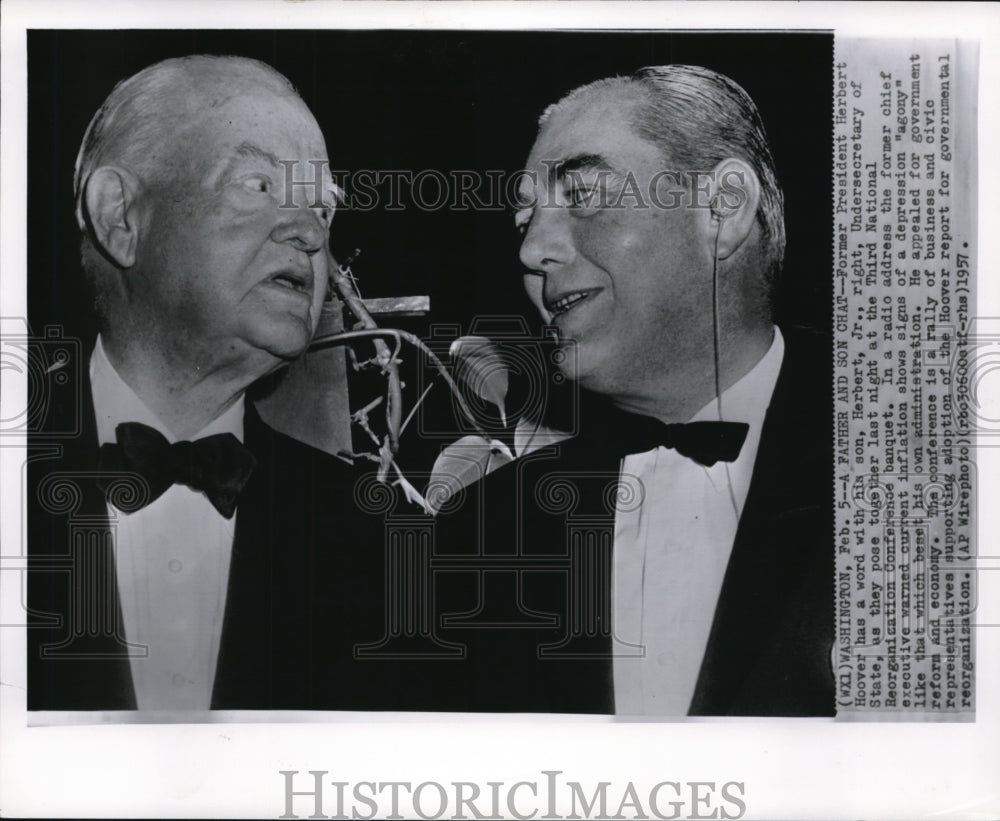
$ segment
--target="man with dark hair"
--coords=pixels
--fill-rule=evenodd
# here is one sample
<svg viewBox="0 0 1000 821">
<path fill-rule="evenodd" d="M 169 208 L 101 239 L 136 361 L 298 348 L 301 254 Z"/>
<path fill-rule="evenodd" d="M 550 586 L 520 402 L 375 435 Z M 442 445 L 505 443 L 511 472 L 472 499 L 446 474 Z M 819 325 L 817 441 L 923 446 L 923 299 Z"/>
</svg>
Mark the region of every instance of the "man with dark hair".
<svg viewBox="0 0 1000 821">
<path fill-rule="evenodd" d="M 366 693 L 361 677 L 344 675 L 354 645 L 344 626 L 362 618 L 365 600 L 354 585 L 364 572 L 352 566 L 352 546 L 382 539 L 380 522 L 354 509 L 352 466 L 280 434 L 263 423 L 244 394 L 250 385 L 302 353 L 313 336 L 326 294 L 333 199 L 323 135 L 309 110 L 286 78 L 256 59 L 199 55 L 162 61 L 118 84 L 90 124 L 77 159 L 75 189 L 85 271 L 94 289 L 100 331 L 79 386 L 81 418 L 67 421 L 79 434 L 32 463 L 29 472 L 29 709 L 205 710 L 227 708 L 301 708 L 355 705 L 350 688 Z M 291 162 L 296 181 L 321 168 L 325 176 L 289 187 L 286 172 Z M 61 426 L 73 409 L 56 407 L 50 421 Z"/>
<path fill-rule="evenodd" d="M 479 684 L 485 709 L 634 714 L 832 715 L 832 534 L 828 346 L 825 336 L 773 325 L 770 299 L 784 251 L 783 203 L 764 129 L 752 100 L 734 81 L 704 68 L 677 65 L 650 68 L 580 87 L 544 112 L 528 161 L 515 222 L 521 233 L 525 289 L 544 320 L 558 331 L 563 373 L 582 388 L 575 437 L 529 454 L 484 480 L 482 503 L 438 516 L 438 550 L 475 542 L 479 556 L 521 556 L 516 605 L 524 618 L 470 643 L 470 660 L 490 652 L 497 661 Z M 558 614 L 554 627 L 528 617 L 540 613 Z"/>
</svg>

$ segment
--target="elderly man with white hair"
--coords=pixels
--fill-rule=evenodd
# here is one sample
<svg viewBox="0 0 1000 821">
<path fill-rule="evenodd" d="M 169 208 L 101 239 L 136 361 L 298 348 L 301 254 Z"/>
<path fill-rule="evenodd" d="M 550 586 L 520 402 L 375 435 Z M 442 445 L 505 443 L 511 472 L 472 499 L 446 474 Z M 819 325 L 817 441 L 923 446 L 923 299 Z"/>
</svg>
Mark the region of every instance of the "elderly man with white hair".
<svg viewBox="0 0 1000 821">
<path fill-rule="evenodd" d="M 246 58 L 199 55 L 164 60 L 119 83 L 92 120 L 78 155 L 75 184 L 84 269 L 93 288 L 100 333 L 82 372 L 80 418 L 69 423 L 79 434 L 63 444 L 57 457 L 38 460 L 30 467 L 29 710 L 138 709 L 145 711 L 338 706 L 361 703 L 348 689 L 366 690 L 360 677 L 339 675 L 351 662 L 354 637 L 347 632 L 364 610 L 351 550 L 381 540 L 380 523 L 356 510 L 352 498 L 356 468 L 278 433 L 264 423 L 244 395 L 250 385 L 305 351 L 315 331 L 328 284 L 328 235 L 334 210 L 325 143 L 317 122 L 289 81 L 265 63 Z"/>
</svg>

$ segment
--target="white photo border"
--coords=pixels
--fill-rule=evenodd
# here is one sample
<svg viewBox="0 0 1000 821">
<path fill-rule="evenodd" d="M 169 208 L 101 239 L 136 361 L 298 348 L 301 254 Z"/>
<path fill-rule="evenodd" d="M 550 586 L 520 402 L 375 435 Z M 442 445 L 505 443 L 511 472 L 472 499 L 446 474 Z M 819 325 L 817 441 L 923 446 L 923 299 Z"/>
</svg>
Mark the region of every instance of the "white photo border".
<svg viewBox="0 0 1000 821">
<path fill-rule="evenodd" d="M 659 782 L 743 782 L 747 818 L 1000 818 L 1000 627 L 980 628 L 977 643 L 977 717 L 968 724 L 910 723 L 840 724 L 818 719 L 714 720 L 680 723 L 625 723 L 597 717 L 326 713 L 322 715 L 250 714 L 251 723 L 229 723 L 229 714 L 214 714 L 206 724 L 27 727 L 23 686 L 24 629 L 0 628 L 0 716 L 0 809 L 6 817 L 278 817 L 284 810 L 283 770 L 326 770 L 330 781 L 538 782 L 546 769 L 591 786 L 603 781 L 649 787 Z M 1000 143 L 996 101 L 1000 80 L 1000 18 L 990 4 L 936 3 L 520 3 L 212 2 L 189 0 L 137 3 L 6 0 L 2 20 L 2 112 L 0 235 L 3 317 L 26 316 L 26 96 L 26 31 L 33 28 L 436 28 L 459 29 L 559 28 L 615 29 L 704 29 L 833 30 L 841 37 L 948 37 L 980 41 L 979 169 L 980 173 L 978 315 L 999 316 L 1000 207 L 989 194 L 1000 180 L 1000 162 L 992 148 Z M 998 526 L 993 493 L 1000 489 L 1000 452 L 986 448 L 978 452 L 980 553 L 989 556 Z M 0 540 L 20 539 L 20 494 L 0 493 Z M 0 452 L 4 488 L 20 480 L 20 454 L 5 446 Z M 985 572 L 979 582 L 981 603 L 996 612 L 1000 574 Z M 2 419 L 25 389 L 5 374 Z M 0 618 L 18 604 L 7 594 L 0 603 Z M 298 809 L 299 817 L 308 817 L 308 801 Z"/>
</svg>

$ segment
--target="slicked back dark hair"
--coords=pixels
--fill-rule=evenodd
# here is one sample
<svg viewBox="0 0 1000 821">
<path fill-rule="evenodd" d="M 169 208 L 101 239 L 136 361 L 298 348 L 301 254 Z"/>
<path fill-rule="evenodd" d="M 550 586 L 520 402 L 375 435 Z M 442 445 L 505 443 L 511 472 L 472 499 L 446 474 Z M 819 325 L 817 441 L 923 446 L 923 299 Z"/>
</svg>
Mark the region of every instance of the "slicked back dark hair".
<svg viewBox="0 0 1000 821">
<path fill-rule="evenodd" d="M 642 68 L 630 75 L 602 79 L 575 89 L 544 112 L 538 124 L 543 125 L 555 110 L 593 92 L 620 89 L 624 86 L 639 93 L 630 113 L 630 124 L 636 134 L 657 146 L 671 170 L 710 171 L 727 158 L 742 159 L 753 169 L 760 183 L 760 198 L 756 218 L 761 231 L 761 251 L 765 261 L 764 284 L 770 293 L 780 272 L 785 250 L 784 203 L 767 137 L 756 105 L 744 89 L 728 77 L 703 67 L 687 65 L 668 65 Z"/>
</svg>

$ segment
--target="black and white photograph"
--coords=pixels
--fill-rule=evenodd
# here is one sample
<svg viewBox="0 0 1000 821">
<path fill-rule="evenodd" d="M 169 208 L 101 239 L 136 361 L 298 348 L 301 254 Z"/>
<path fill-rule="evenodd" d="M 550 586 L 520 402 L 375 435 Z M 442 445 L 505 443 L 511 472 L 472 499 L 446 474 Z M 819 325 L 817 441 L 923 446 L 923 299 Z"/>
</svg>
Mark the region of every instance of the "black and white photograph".
<svg viewBox="0 0 1000 821">
<path fill-rule="evenodd" d="M 687 715 L 832 715 L 831 361 L 826 234 L 832 202 L 809 193 L 829 189 L 831 35 L 448 32 L 55 32 L 29 33 L 29 155 L 65 156 L 30 199 L 32 244 L 51 250 L 28 277 L 31 326 L 96 325 L 95 339 L 80 331 L 63 406 L 53 403 L 37 435 L 63 437 L 60 458 L 32 460 L 29 470 L 29 552 L 46 564 L 30 572 L 28 609 L 55 629 L 29 629 L 29 710 L 376 709 Z M 415 334 L 438 348 L 449 326 L 461 331 L 441 353 L 454 367 L 487 412 L 453 421 L 429 393 L 406 430 L 397 423 L 374 448 L 363 440 L 437 384 L 422 350 L 390 352 L 384 336 L 355 340 L 349 352 L 320 349 L 307 374 L 279 372 L 305 351 L 321 318 L 349 329 L 376 319 L 357 302 L 369 297 L 424 297 Z M 370 53 L 390 54 L 348 91 L 325 86 L 322 54 L 356 66 Z M 462 427 L 472 426 L 498 470 L 461 488 L 474 449 Z M 383 350 L 405 386 L 353 384 L 347 373 L 384 370 Z M 322 411 L 348 417 L 361 436 L 323 440 Z M 555 51 L 572 70 L 550 71 L 523 58 Z M 389 450 L 389 470 L 355 454 Z M 72 130 L 46 115 L 54 109 L 82 124 Z M 457 440 L 452 463 L 431 461 Z M 431 500 L 409 501 L 399 482 Z M 338 391 L 342 404 L 307 397 Z M 531 462 L 499 466 L 528 451 Z M 62 201 L 65 218 L 45 219 Z M 406 357 L 425 367 L 408 376 Z"/>
<path fill-rule="evenodd" d="M 4 122 L 22 129 L 4 143 L 3 426 L 4 546 L 3 677 L 26 764 L 58 738 L 65 749 L 135 743 L 143 752 L 126 765 L 136 783 L 76 808 L 116 816 L 373 817 L 821 817 L 823 801 L 782 798 L 779 777 L 822 743 L 826 783 L 848 785 L 878 744 L 910 750 L 924 769 L 960 748 L 974 756 L 960 778 L 980 792 L 934 804 L 941 818 L 985 818 L 996 805 L 995 753 L 975 754 L 995 731 L 996 637 L 988 528 L 992 419 L 990 293 L 984 293 L 988 209 L 978 197 L 993 166 L 979 151 L 993 59 L 968 33 L 971 17 L 949 31 L 918 27 L 887 42 L 842 36 L 836 24 L 655 25 L 636 8 L 630 24 L 555 25 L 561 3 L 496 21 L 509 4 L 450 4 L 459 26 L 434 16 L 435 4 L 313 4 L 221 4 L 231 13 L 173 25 L 163 14 L 90 24 L 24 15 L 5 29 Z M 63 817 L 72 801 L 17 792 L 17 815 Z M 856 815 L 895 818 L 930 789 L 913 784 L 914 797 L 856 806 Z M 146 766 L 171 756 L 175 772 L 143 800 Z M 204 773 L 221 765 L 235 773 L 218 793 Z"/>
</svg>

